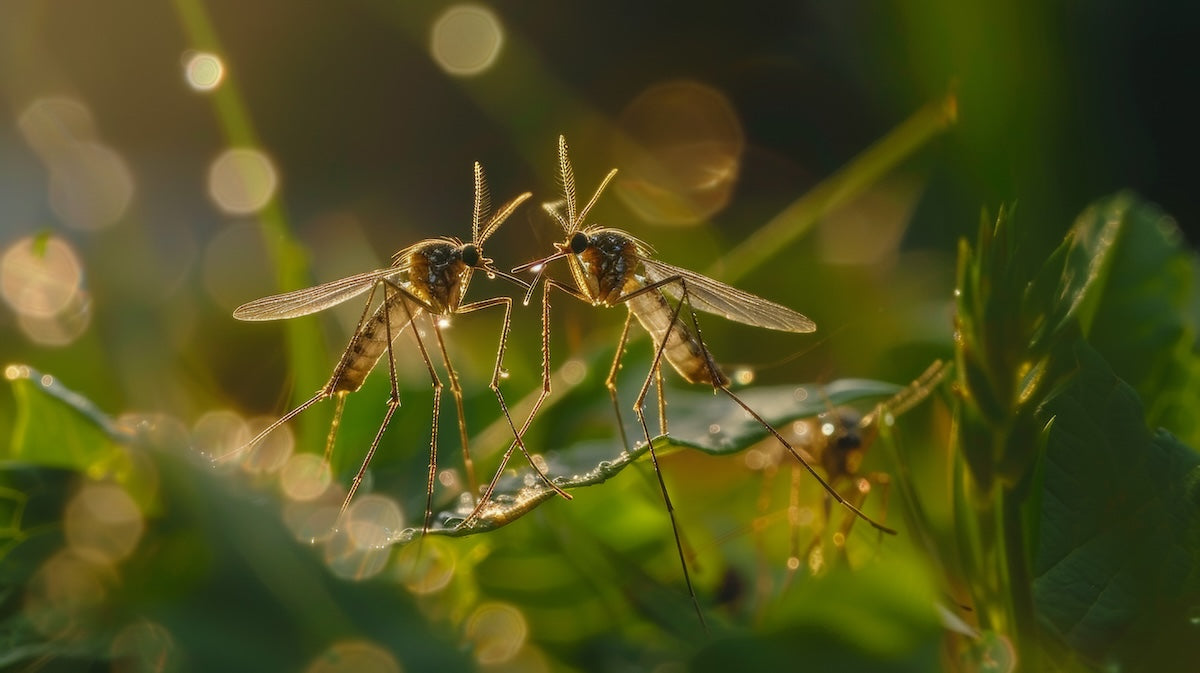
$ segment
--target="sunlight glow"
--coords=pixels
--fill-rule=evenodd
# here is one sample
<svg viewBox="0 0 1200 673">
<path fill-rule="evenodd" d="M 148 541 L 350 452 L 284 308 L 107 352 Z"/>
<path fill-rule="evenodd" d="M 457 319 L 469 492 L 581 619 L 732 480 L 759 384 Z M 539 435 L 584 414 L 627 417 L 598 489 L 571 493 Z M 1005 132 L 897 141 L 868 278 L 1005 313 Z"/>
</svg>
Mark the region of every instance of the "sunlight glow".
<svg viewBox="0 0 1200 673">
<path fill-rule="evenodd" d="M 251 148 L 231 148 L 219 155 L 210 165 L 208 177 L 208 194 L 221 211 L 234 215 L 245 215 L 254 213 L 266 206 L 275 195 L 279 181 L 277 170 L 269 157 L 262 151 Z"/>
<path fill-rule="evenodd" d="M 403 668 L 393 655 L 382 647 L 370 641 L 357 639 L 353 640 L 348 639 L 336 642 L 309 664 L 304 673 L 401 673 Z"/>
<path fill-rule="evenodd" d="M 358 580 L 368 579 L 377 575 L 385 568 L 391 553 L 391 546 L 399 538 L 403 525 L 403 519 L 399 506 L 390 498 L 375 493 L 356 498 L 341 518 L 340 526 L 325 544 L 325 562 L 333 573 L 345 579 Z"/>
<path fill-rule="evenodd" d="M 501 23 L 490 9 L 477 5 L 463 4 L 450 7 L 437 18 L 432 26 L 430 48 L 432 58 L 447 73 L 455 76 L 468 77 L 483 73 L 493 65 L 501 52 L 504 40 L 504 32 Z"/>
<path fill-rule="evenodd" d="M 245 452 L 241 457 L 241 466 L 244 471 L 251 474 L 273 473 L 281 470 L 293 453 L 295 445 L 294 434 L 289 426 L 285 424 L 274 429 L 271 433 Z M 273 417 L 255 417 L 248 422 L 248 430 L 251 436 L 255 436 L 275 421 Z"/>
<path fill-rule="evenodd" d="M 51 208 L 66 225 L 80 230 L 94 230 L 108 227 L 122 218 L 132 200 L 135 189 L 132 172 L 120 154 L 100 141 L 91 111 L 80 101 L 67 98 L 40 98 L 28 105 L 18 117 L 18 126 L 28 145 L 38 154 L 49 174 L 49 200 Z"/>
<path fill-rule="evenodd" d="M 199 92 L 207 92 L 216 89 L 224 80 L 225 70 L 223 62 L 217 55 L 205 52 L 189 51 L 184 54 L 184 73 L 185 79 L 190 87 Z"/>
<path fill-rule="evenodd" d="M 240 459 L 239 451 L 252 436 L 246 423 L 241 416 L 230 410 L 214 410 L 206 413 L 199 418 L 192 429 L 191 441 L 194 449 L 212 460 L 221 462 Z"/>
<path fill-rule="evenodd" d="M 332 478 L 330 467 L 320 456 L 310 453 L 296 453 L 289 458 L 280 472 L 280 486 L 286 496 L 290 499 L 303 502 L 313 500 L 321 496 L 330 485 Z"/>
<path fill-rule="evenodd" d="M 456 567 L 456 558 L 452 550 L 448 549 L 445 544 L 432 538 L 426 538 L 422 543 L 406 545 L 399 551 L 394 569 L 394 577 L 414 594 L 434 594 L 446 588 L 454 576 Z"/>
<path fill-rule="evenodd" d="M 490 601 L 479 606 L 467 620 L 465 638 L 473 643 L 476 660 L 483 665 L 493 665 L 509 661 L 524 645 L 528 630 L 524 615 L 516 608 L 508 604 Z"/>
<path fill-rule="evenodd" d="M 618 123 L 622 132 L 614 138 L 614 160 L 623 169 L 615 189 L 623 201 L 645 219 L 662 224 L 688 225 L 697 224 L 713 216 L 728 204 L 740 172 L 745 140 L 740 120 L 726 94 L 708 85 L 689 80 L 675 80 L 655 84 L 641 93 L 622 110 Z"/>
<path fill-rule="evenodd" d="M 178 670 L 182 668 L 178 655 L 175 640 L 168 629 L 156 622 L 141 620 L 130 624 L 121 630 L 112 641 L 109 652 L 112 658 L 111 669 L 114 673 L 159 673 L 170 670 Z"/>
<path fill-rule="evenodd" d="M 30 625 L 45 637 L 76 641 L 88 637 L 98 625 L 104 601 L 108 591 L 106 587 L 112 579 L 108 566 L 100 566 L 79 557 L 69 550 L 62 550 L 44 561 L 29 581 L 25 592 L 24 615 Z"/>
<path fill-rule="evenodd" d="M 27 236 L 13 243 L 0 258 L 0 296 L 20 315 L 44 318 L 51 317 L 67 308 L 82 286 L 83 267 L 72 247 L 62 238 L 51 236 L 46 238 Z"/>
<path fill-rule="evenodd" d="M 104 483 L 92 483 L 84 486 L 66 505 L 63 518 L 63 527 L 67 545 L 80 557 L 94 562 L 112 564 L 127 558 L 137 546 L 145 529 L 143 517 L 138 507 L 126 491 L 116 484 Z"/>
</svg>

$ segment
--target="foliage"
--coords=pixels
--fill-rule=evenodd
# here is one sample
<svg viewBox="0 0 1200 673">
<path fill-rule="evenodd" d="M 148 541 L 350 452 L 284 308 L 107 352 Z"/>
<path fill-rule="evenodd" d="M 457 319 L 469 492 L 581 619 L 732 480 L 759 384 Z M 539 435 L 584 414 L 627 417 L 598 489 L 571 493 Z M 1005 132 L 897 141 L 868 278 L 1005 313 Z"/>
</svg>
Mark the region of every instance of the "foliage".
<svg viewBox="0 0 1200 673">
<path fill-rule="evenodd" d="M 958 326 L 959 383 L 964 396 L 958 414 L 956 475 L 962 571 L 972 589 L 982 629 L 1009 637 L 1027 666 L 1117 665 L 1124 669 L 1153 670 L 1195 658 L 1188 616 L 1200 598 L 1197 478 L 1200 456 L 1167 430 L 1194 437 L 1194 419 L 1177 411 L 1193 383 L 1195 334 L 1187 296 L 1193 264 L 1169 218 L 1126 193 L 1097 202 L 1081 215 L 1065 241 L 1039 269 L 1019 240 L 1022 233 L 1011 213 L 1002 212 L 993 227 L 984 222 L 977 247 L 961 246 Z M 1147 421 L 1171 425 L 1154 433 L 1147 429 Z M 1150 399 L 1150 414 L 1144 413 L 1139 391 Z M 1115 372 L 1127 372 L 1128 383 Z"/>
</svg>

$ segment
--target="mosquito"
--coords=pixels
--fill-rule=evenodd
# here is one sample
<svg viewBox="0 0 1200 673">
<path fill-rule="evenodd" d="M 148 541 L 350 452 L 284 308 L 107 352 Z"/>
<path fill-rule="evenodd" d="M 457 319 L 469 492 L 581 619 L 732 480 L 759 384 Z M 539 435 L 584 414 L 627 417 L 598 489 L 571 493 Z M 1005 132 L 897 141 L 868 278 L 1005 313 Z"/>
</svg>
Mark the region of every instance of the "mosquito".
<svg viewBox="0 0 1200 673">
<path fill-rule="evenodd" d="M 782 435 L 729 388 L 730 382 L 702 340 L 695 308 L 744 324 L 797 333 L 813 332 L 817 325 L 798 312 L 702 275 L 655 259 L 651 246 L 622 230 L 598 225 L 584 226 L 586 217 L 618 170 L 610 170 L 584 208 L 577 209 L 575 183 L 565 138 L 560 135 L 558 145 L 559 167 L 565 200 L 542 206 L 562 226 L 566 241 L 555 244 L 555 254 L 513 269 L 514 274 L 532 270 L 537 274 L 524 299 L 528 303 L 549 262 L 566 258 L 574 281 L 573 286 L 545 277 L 543 284 L 543 393 L 537 405 L 549 394 L 549 312 L 551 287 L 595 306 L 612 307 L 624 304 L 628 310 L 614 359 L 605 383 L 615 408 L 623 443 L 629 448 L 617 394 L 616 377 L 634 318 L 653 339 L 656 354 L 633 406 L 671 522 L 687 588 L 702 625 L 705 621 L 690 577 L 674 510 L 658 462 L 643 408 L 652 382 L 656 386 L 660 434 L 667 434 L 661 366 L 663 358 L 689 383 L 707 384 L 724 393 L 766 429 L 817 479 L 833 498 L 875 528 L 893 535 L 895 531 L 874 521 L 835 491 Z M 514 449 L 510 445 L 501 464 L 501 469 Z M 681 313 L 684 305 L 689 308 L 686 319 Z M 485 501 L 491 491 L 491 486 L 484 493 Z"/>
<path fill-rule="evenodd" d="M 462 304 L 474 271 L 481 271 L 491 278 L 499 276 L 528 289 L 528 283 L 494 267 L 494 261 L 482 255 L 482 245 L 531 193 L 527 192 L 511 200 L 489 218 L 488 194 L 482 166 L 474 163 L 474 201 L 471 242 L 466 243 L 455 237 L 428 238 L 395 253 L 391 267 L 358 274 L 312 287 L 254 300 L 237 308 L 232 315 L 239 320 L 258 321 L 295 318 L 333 307 L 368 292 L 368 297 L 356 329 L 327 383 L 311 397 L 270 425 L 237 451 L 250 449 L 270 433 L 320 401 L 336 397 L 336 406 L 325 448 L 325 462 L 329 462 L 346 395 L 358 390 L 386 352 L 391 390 L 384 418 L 341 505 L 344 513 L 361 482 L 400 401 L 392 342 L 422 314 L 428 314 L 456 407 L 465 470 L 473 493 L 477 492 L 465 425 L 461 385 L 445 348 L 442 328 L 450 316 L 496 307 L 504 308 L 504 318 L 490 385 L 514 434 L 514 441 L 541 479 L 565 499 L 572 497 L 555 485 L 530 456 L 513 422 L 499 384 L 511 319 L 512 299 L 506 295 Z M 439 413 L 443 386 L 419 332 L 414 327 L 413 334 L 434 390 L 424 530 L 429 531 L 437 463 Z M 377 290 L 382 292 L 382 302 L 372 311 Z"/>
<path fill-rule="evenodd" d="M 859 508 L 876 486 L 882 493 L 881 509 L 886 513 L 890 477 L 887 473 L 878 471 L 863 473 L 861 467 L 866 454 L 878 438 L 881 426 L 920 403 L 939 385 L 949 370 L 948 364 L 939 359 L 929 366 L 917 379 L 888 399 L 878 404 L 865 414 L 850 406 L 830 407 L 827 411 L 793 425 L 797 446 L 822 466 L 828 483 L 836 489 L 846 488 L 848 500 L 854 500 Z M 810 567 L 817 568 L 813 555 L 821 541 L 822 533 L 815 534 L 802 558 L 800 550 L 800 508 L 799 489 L 801 470 L 793 463 L 787 512 L 791 533 L 786 585 L 800 566 L 803 558 L 809 559 Z M 763 467 L 765 476 L 759 502 L 760 513 L 764 513 L 769 505 L 769 485 L 778 466 L 775 458 L 767 458 Z M 848 538 L 856 517 L 848 515 L 833 537 L 835 546 L 844 554 L 844 541 Z M 830 500 L 827 492 L 823 498 L 825 527 L 831 517 Z"/>
</svg>

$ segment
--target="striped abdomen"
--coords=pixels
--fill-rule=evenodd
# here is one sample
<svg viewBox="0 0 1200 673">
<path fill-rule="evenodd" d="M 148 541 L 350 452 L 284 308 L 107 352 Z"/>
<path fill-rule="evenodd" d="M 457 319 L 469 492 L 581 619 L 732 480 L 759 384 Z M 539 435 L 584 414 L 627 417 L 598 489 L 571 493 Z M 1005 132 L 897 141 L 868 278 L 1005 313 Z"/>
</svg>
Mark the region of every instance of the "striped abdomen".
<svg viewBox="0 0 1200 673">
<path fill-rule="evenodd" d="M 341 392 L 355 392 L 362 386 L 366 377 L 374 368 L 387 349 L 387 337 L 389 330 L 393 341 L 409 326 L 411 322 L 423 309 L 404 295 L 397 292 L 388 295 L 386 303 L 381 304 L 354 334 L 324 390 L 326 397 Z"/>
<path fill-rule="evenodd" d="M 709 353 L 695 337 L 685 323 L 685 317 L 690 315 L 688 307 L 683 306 L 671 327 L 671 320 L 674 310 L 660 291 L 656 290 L 644 292 L 625 301 L 626 305 L 651 337 L 656 347 L 662 347 L 664 357 L 684 379 L 691 383 L 704 383 L 715 386 L 726 386 L 730 381 Z M 626 292 L 636 291 L 641 285 L 631 280 L 626 287 Z M 662 341 L 667 334 L 665 346 Z"/>
</svg>

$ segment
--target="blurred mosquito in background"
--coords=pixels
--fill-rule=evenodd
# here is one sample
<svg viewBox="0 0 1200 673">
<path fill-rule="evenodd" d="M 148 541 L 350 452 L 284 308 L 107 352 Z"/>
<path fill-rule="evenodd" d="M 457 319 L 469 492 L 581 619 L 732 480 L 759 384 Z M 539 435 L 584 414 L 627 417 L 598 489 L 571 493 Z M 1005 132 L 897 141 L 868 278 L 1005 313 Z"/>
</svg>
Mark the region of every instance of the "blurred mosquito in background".
<svg viewBox="0 0 1200 673">
<path fill-rule="evenodd" d="M 474 271 L 507 279 L 526 289 L 529 284 L 495 268 L 492 260 L 483 256 L 481 246 L 531 193 L 519 194 L 488 219 L 488 195 L 482 167 L 477 161 L 474 166 L 474 203 L 471 241 L 466 243 L 455 237 L 428 238 L 395 253 L 391 267 L 358 274 L 312 287 L 254 300 L 237 308 L 232 315 L 239 320 L 256 321 L 296 318 L 330 308 L 368 292 L 368 298 L 356 328 L 329 381 L 311 398 L 277 420 L 233 453 L 250 449 L 277 428 L 321 400 L 336 397 L 336 407 L 324 450 L 325 464 L 329 463 L 346 395 L 357 391 L 386 352 L 391 390 L 385 415 L 342 504 L 342 512 L 349 505 L 400 402 L 393 342 L 422 313 L 428 314 L 456 406 L 464 463 L 472 493 L 478 493 L 468 443 L 461 388 L 443 341 L 442 328 L 450 316 L 498 306 L 504 308 L 504 319 L 490 385 L 514 434 L 514 441 L 546 484 L 565 498 L 571 497 L 556 486 L 530 456 L 513 422 L 499 384 L 511 319 L 512 298 L 503 296 L 462 304 Z M 434 389 L 428 481 L 423 531 L 429 531 L 437 463 L 439 412 L 443 386 L 419 331 L 413 328 L 414 337 Z M 373 309 L 376 291 L 382 292 L 382 301 Z"/>
<path fill-rule="evenodd" d="M 644 411 L 646 397 L 653 381 L 657 394 L 660 434 L 668 434 L 660 363 L 665 358 L 687 382 L 707 384 L 727 395 L 767 430 L 815 477 L 835 500 L 879 530 L 893 534 L 893 530 L 874 521 L 836 492 L 780 434 L 729 388 L 730 381 L 702 341 L 695 309 L 719 315 L 737 322 L 776 330 L 804 333 L 817 329 L 812 320 L 790 309 L 677 266 L 653 259 L 651 247 L 625 231 L 598 225 L 584 226 L 586 217 L 617 170 L 610 171 L 585 206 L 577 210 L 574 177 L 564 136 L 558 142 L 559 167 L 566 200 L 542 205 L 559 223 L 565 234 L 565 242 L 555 244 L 556 252 L 548 257 L 514 268 L 513 274 L 531 270 L 537 274 L 526 295 L 525 302 L 530 300 L 539 280 L 543 280 L 543 392 L 532 409 L 534 414 L 550 390 L 549 345 L 550 288 L 554 288 L 594 306 L 612 307 L 623 304 L 629 309 L 606 384 L 616 412 L 623 443 L 629 449 L 617 395 L 616 379 L 632 322 L 636 318 L 656 345 L 654 359 L 633 405 L 672 525 L 679 556 L 691 599 L 702 624 L 704 620 L 689 574 L 674 510 L 658 463 Z M 567 258 L 575 287 L 542 276 L 548 263 Z M 498 471 L 472 516 L 481 510 L 500 475 Z M 501 462 L 502 470 L 515 447 L 510 446 Z M 677 300 L 673 306 L 668 295 Z"/>
<path fill-rule="evenodd" d="M 819 415 L 794 422 L 786 434 L 794 438 L 793 444 L 821 465 L 829 485 L 860 507 L 875 487 L 882 492 L 880 509 L 886 514 L 891 476 L 879 471 L 861 473 L 862 463 L 868 451 L 878 438 L 881 427 L 926 399 L 945 377 L 950 368 L 946 362 L 939 360 L 933 363 L 912 383 L 865 414 L 850 406 L 831 407 Z M 817 556 L 832 514 L 830 492 L 823 493 L 823 524 L 815 533 L 802 556 L 800 547 L 801 511 L 799 490 L 802 469 L 793 462 L 788 505 L 786 510 L 790 531 L 790 549 L 784 586 L 791 582 L 796 572 L 806 561 L 812 572 L 817 573 L 824 564 L 823 554 Z M 771 484 L 784 453 L 764 444 L 762 448 L 751 449 L 747 456 L 747 464 L 753 463 L 765 473 L 758 504 L 760 522 L 768 516 Z M 833 546 L 843 558 L 846 553 L 846 542 L 857 517 L 848 514 L 832 537 Z M 761 534 L 762 527 L 756 522 L 753 530 Z"/>
</svg>

